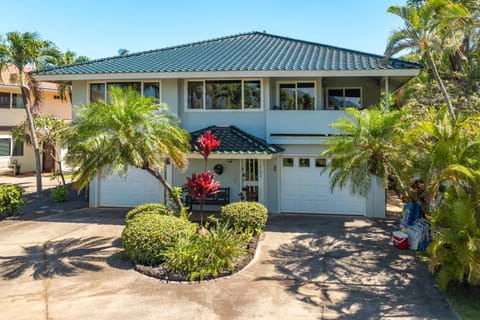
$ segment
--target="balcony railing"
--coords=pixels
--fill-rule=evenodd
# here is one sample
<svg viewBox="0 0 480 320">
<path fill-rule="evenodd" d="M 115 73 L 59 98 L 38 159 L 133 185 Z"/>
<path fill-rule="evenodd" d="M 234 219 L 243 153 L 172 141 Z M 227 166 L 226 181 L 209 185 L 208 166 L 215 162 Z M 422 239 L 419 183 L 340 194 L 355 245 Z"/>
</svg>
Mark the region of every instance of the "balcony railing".
<svg viewBox="0 0 480 320">
<path fill-rule="evenodd" d="M 307 141 L 312 139 L 321 138 L 331 135 L 342 133 L 330 127 L 329 125 L 339 119 L 347 115 L 342 111 L 334 110 L 267 110 L 266 117 L 266 132 L 267 140 L 271 143 L 282 143 L 282 141 L 289 138 L 299 140 Z"/>
</svg>

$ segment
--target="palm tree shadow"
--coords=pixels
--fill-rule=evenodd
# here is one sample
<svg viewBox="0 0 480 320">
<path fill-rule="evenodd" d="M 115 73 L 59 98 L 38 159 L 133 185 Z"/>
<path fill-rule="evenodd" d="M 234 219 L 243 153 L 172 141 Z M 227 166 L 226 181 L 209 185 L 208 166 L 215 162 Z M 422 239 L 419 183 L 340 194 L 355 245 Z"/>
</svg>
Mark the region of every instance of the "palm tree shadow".
<svg viewBox="0 0 480 320">
<path fill-rule="evenodd" d="M 308 305 L 337 318 L 352 319 L 350 318 L 371 319 L 393 316 L 420 318 L 436 317 L 443 319 L 453 316 L 444 296 L 434 287 L 431 275 L 425 266 L 415 257 L 415 253 L 398 251 L 389 244 L 391 231 L 395 230 L 396 222 L 376 220 L 364 220 L 363 225 L 353 228 L 345 227 L 351 222 L 348 218 L 320 219 L 311 219 L 310 223 L 303 225 L 296 218 L 282 217 L 286 221 L 273 224 L 272 231 L 297 233 L 300 229 L 304 231 L 291 240 L 268 252 L 270 259 L 264 262 L 274 267 L 278 273 L 272 277 L 266 276 L 257 278 L 256 281 L 274 281 L 282 283 L 286 291 Z M 432 305 L 431 300 L 437 301 Z"/>
<path fill-rule="evenodd" d="M 20 277 L 29 270 L 33 270 L 32 275 L 34 280 L 49 278 L 56 276 L 73 276 L 83 271 L 99 271 L 103 269 L 101 264 L 105 262 L 114 254 L 119 251 L 118 247 L 118 243 L 115 243 L 113 238 L 91 237 L 86 238 L 71 238 L 54 241 L 49 241 L 43 244 L 23 247 L 23 254 L 12 256 L 0 256 L 0 276 L 4 279 L 14 279 Z"/>
</svg>

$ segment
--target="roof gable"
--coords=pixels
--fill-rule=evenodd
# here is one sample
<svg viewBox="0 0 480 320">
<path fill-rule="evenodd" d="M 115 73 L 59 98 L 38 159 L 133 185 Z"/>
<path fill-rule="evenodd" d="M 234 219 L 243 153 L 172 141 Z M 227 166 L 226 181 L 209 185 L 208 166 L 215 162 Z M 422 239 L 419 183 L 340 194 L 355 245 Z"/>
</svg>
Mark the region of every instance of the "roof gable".
<svg viewBox="0 0 480 320">
<path fill-rule="evenodd" d="M 34 72 L 38 75 L 93 74 L 116 73 L 200 72 L 221 71 L 328 71 L 361 70 L 416 69 L 422 68 L 420 64 L 394 59 L 390 59 L 386 64 L 382 64 L 383 56 L 356 51 L 300 40 L 258 32 L 253 32 L 160 49 L 95 60 L 83 63 L 58 67 Z"/>
<path fill-rule="evenodd" d="M 215 135 L 215 137 L 221 141 L 220 146 L 212 154 L 242 154 L 261 155 L 259 154 L 270 155 L 284 151 L 281 147 L 267 143 L 262 139 L 247 133 L 240 129 L 234 126 L 225 127 L 212 126 L 190 133 L 192 146 L 196 143 L 198 137 L 208 131 Z"/>
</svg>

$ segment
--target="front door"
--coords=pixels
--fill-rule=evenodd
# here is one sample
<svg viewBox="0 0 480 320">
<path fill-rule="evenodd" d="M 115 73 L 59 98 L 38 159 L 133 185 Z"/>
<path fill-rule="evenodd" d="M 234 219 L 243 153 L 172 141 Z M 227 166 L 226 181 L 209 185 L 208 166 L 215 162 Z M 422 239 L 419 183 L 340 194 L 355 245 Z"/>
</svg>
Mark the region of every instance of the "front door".
<svg viewBox="0 0 480 320">
<path fill-rule="evenodd" d="M 55 152 L 55 147 L 49 144 L 44 143 L 43 148 L 43 172 L 52 172 L 55 168 L 55 161 L 52 156 Z"/>
<path fill-rule="evenodd" d="M 241 176 L 241 200 L 244 201 L 264 202 L 263 195 L 263 185 L 264 181 L 263 176 L 263 160 L 251 159 L 245 159 L 242 161 Z"/>
</svg>

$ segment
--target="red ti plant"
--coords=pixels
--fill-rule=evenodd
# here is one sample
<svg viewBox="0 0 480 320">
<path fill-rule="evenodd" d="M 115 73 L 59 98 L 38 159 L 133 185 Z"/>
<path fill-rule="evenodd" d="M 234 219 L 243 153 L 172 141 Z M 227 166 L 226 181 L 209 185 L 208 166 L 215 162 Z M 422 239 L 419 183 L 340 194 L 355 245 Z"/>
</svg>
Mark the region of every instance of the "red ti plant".
<svg viewBox="0 0 480 320">
<path fill-rule="evenodd" d="M 220 145 L 220 140 L 217 140 L 214 134 L 208 131 L 201 135 L 200 135 L 194 148 L 198 152 L 205 158 L 205 171 L 197 175 L 194 172 L 191 177 L 187 177 L 186 187 L 189 191 L 191 197 L 197 200 L 200 204 L 200 229 L 203 225 L 203 206 L 207 196 L 217 193 L 220 185 L 220 181 L 215 181 L 215 175 L 208 171 L 207 170 L 207 163 L 209 155 Z"/>
<path fill-rule="evenodd" d="M 206 132 L 198 137 L 196 144 L 194 147 L 195 151 L 199 152 L 202 155 L 205 160 L 205 170 L 203 171 L 207 171 L 207 164 L 208 158 L 211 152 L 218 148 L 221 142 L 220 140 L 216 139 L 215 135 L 210 131 L 206 131 Z"/>
</svg>

